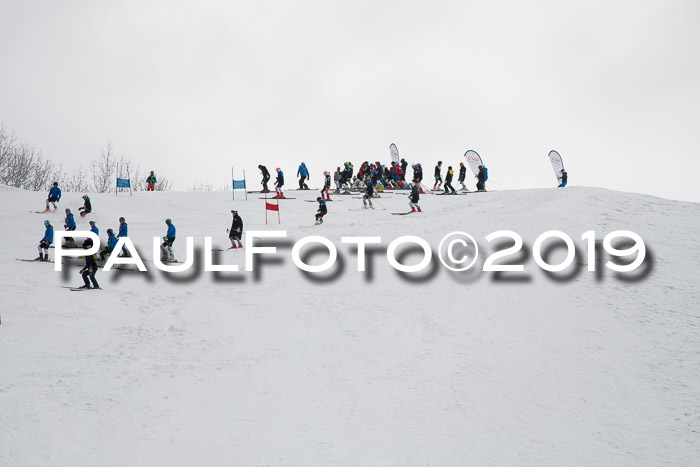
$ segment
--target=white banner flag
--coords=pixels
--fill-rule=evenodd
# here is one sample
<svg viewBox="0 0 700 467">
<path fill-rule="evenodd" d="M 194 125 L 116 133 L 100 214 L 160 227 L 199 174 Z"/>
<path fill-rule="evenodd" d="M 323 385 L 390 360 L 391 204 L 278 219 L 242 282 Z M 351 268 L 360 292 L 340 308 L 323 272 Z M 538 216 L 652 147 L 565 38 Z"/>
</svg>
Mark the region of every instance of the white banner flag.
<svg viewBox="0 0 700 467">
<path fill-rule="evenodd" d="M 483 164 L 482 160 L 478 153 L 472 150 L 468 150 L 464 155 L 469 166 L 474 174 L 474 175 L 478 175 L 479 171 L 479 166 Z"/>
<path fill-rule="evenodd" d="M 564 168 L 563 163 L 563 159 L 557 151 L 553 150 L 550 151 L 548 156 L 552 165 L 557 180 L 560 180 L 561 176 L 561 172 Z"/>
<path fill-rule="evenodd" d="M 396 145 L 392 143 L 390 146 L 390 150 L 392 161 L 398 164 L 399 162 L 399 154 L 398 149 Z"/>
</svg>

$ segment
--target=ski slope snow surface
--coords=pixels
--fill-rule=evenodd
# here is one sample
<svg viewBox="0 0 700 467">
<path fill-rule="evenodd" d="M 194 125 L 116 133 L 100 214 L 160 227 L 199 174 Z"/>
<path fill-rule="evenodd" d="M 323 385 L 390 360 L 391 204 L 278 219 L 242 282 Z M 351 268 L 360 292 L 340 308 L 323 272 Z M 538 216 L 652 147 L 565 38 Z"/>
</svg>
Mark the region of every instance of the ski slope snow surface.
<svg viewBox="0 0 700 467">
<path fill-rule="evenodd" d="M 700 205 L 592 188 L 572 187 L 447 196 L 422 195 L 423 214 L 390 216 L 410 209 L 404 192 L 379 199 L 374 211 L 361 210 L 361 199 L 334 196 L 323 226 L 313 226 L 317 191 L 286 193 L 297 199 L 280 201 L 282 224 L 265 225 L 264 201 L 256 193 L 232 202 L 230 192 L 136 192 L 134 196 L 92 195 L 93 213 L 78 221 L 79 229 L 88 229 L 87 220 L 95 219 L 105 242 L 107 228 L 117 229 L 120 215 L 127 219 L 130 235 L 150 271 L 145 273 L 125 271 L 98 272 L 99 291 L 73 292 L 64 287 L 82 284 L 75 260 L 56 273 L 52 264 L 15 261 L 35 258 L 45 218 L 60 230 L 65 206 L 77 212 L 81 193 L 65 193 L 56 213 L 40 214 L 46 193 L 2 190 L 0 240 L 0 466 L 249 465 L 696 465 L 700 462 L 700 316 L 698 296 Z M 461 273 L 448 271 L 434 258 L 425 272 L 400 274 L 388 265 L 384 250 L 393 239 L 405 235 L 420 236 L 436 248 L 442 236 L 460 230 L 474 235 L 482 251 L 475 269 Z M 214 273 L 203 270 L 203 237 L 212 236 L 215 248 L 229 247 L 227 232 L 234 206 L 240 213 L 246 230 L 286 230 L 288 238 L 276 243 L 279 251 L 257 264 L 257 272 L 244 272 L 245 251 L 218 251 L 215 262 L 240 265 L 240 273 Z M 619 275 L 599 264 L 596 272 L 586 271 L 583 232 L 596 230 L 598 239 L 615 230 L 630 230 L 643 237 L 649 253 L 641 271 Z M 567 271 L 547 275 L 532 261 L 532 245 L 538 235 L 553 228 L 569 234 L 583 253 Z M 153 268 L 151 238 L 166 235 L 165 217 L 177 227 L 176 251 L 184 257 L 186 236 L 193 236 L 197 256 L 193 269 L 173 275 Z M 526 253 L 510 258 L 525 264 L 524 274 L 481 272 L 484 259 L 494 248 L 484 236 L 505 228 L 523 236 Z M 292 243 L 308 235 L 323 235 L 338 247 L 337 265 L 326 273 L 304 273 L 291 262 Z M 340 241 L 343 236 L 381 236 L 365 272 L 357 272 L 356 250 Z M 308 263 L 322 263 L 328 255 L 322 251 L 310 255 Z M 420 259 L 412 252 L 404 262 Z"/>
</svg>

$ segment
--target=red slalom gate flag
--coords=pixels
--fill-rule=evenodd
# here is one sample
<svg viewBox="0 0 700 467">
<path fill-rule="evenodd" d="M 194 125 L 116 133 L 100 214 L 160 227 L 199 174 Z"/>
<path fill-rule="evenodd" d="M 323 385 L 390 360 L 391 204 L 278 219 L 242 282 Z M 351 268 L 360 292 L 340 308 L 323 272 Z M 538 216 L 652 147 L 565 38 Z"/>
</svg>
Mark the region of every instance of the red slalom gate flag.
<svg viewBox="0 0 700 467">
<path fill-rule="evenodd" d="M 281 223 L 280 213 L 279 206 L 279 199 L 277 199 L 277 203 L 273 204 L 267 201 L 267 197 L 265 198 L 266 216 L 266 226 L 268 223 L 268 217 L 267 212 L 270 211 L 277 211 L 278 213 L 278 223 Z"/>
</svg>

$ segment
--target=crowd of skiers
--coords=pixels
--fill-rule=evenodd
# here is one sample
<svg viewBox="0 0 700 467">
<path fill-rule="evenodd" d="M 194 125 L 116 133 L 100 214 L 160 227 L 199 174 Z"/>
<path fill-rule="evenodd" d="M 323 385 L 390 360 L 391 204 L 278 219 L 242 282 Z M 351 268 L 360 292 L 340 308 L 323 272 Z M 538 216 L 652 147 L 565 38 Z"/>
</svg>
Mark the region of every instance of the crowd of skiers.
<svg viewBox="0 0 700 467">
<path fill-rule="evenodd" d="M 427 189 L 422 182 L 424 178 L 423 169 L 420 163 L 413 164 L 411 181 L 407 183 L 408 164 L 405 159 L 384 166 L 378 161 L 371 163 L 366 161 L 361 164 L 356 173 L 352 162 L 345 162 L 342 167 L 337 167 L 332 177 L 328 171 L 323 172 L 324 180 L 321 196 L 317 197 L 318 207 L 315 217 L 317 225 L 323 223 L 323 217 L 328 213 L 326 201 L 332 201 L 330 197 L 333 184 L 335 194 L 350 194 L 351 190 L 362 193 L 363 207 L 367 209 L 374 209 L 372 199 L 379 196 L 381 191 L 402 189 L 409 190 L 409 204 L 411 212 L 422 212 L 419 203 L 420 197 Z M 454 171 L 452 166 L 448 166 L 443 180 L 442 173 L 442 161 L 438 161 L 434 169 L 433 191 L 442 191 L 446 194 L 453 194 L 457 192 L 453 186 Z M 128 226 L 124 217 L 120 217 L 118 233 L 108 228 L 106 246 L 98 253 L 100 261 L 104 261 L 115 249 L 119 239 L 128 236 Z M 176 262 L 173 247 L 176 237 L 176 230 L 171 220 L 166 218 L 167 231 L 161 246 L 161 261 Z M 243 221 L 236 210 L 232 210 L 232 227 L 227 230 L 231 244 L 230 249 L 242 248 Z M 36 261 L 49 261 L 49 248 L 54 240 L 54 229 L 49 220 L 44 220 L 45 232 L 38 245 L 39 253 Z M 86 265 L 81 271 L 84 282 L 84 288 L 99 288 L 95 275 L 97 264 L 96 255 L 85 255 Z M 56 181 L 49 191 L 44 212 L 51 212 L 50 206 L 56 211 L 61 198 L 61 191 Z M 310 190 L 306 182 L 310 176 L 307 166 L 303 161 L 298 168 L 299 190 Z M 476 187 L 479 192 L 486 191 L 485 185 L 488 178 L 488 168 L 479 164 L 478 169 Z M 284 174 L 280 168 L 276 168 L 276 178 L 274 184 L 276 193 L 273 198 L 283 199 Z M 70 208 L 65 208 L 65 231 L 75 231 L 77 227 L 76 221 Z M 264 165 L 258 165 L 262 175 L 262 193 L 269 193 L 270 173 Z M 461 184 L 460 191 L 469 191 L 466 185 L 466 175 L 467 169 L 464 163 L 460 162 L 457 181 Z M 80 216 L 84 217 L 93 211 L 91 201 L 87 193 L 83 197 L 83 205 L 79 209 Z M 568 179 L 567 173 L 563 168 L 557 176 L 559 183 L 558 187 L 566 187 Z M 157 182 L 152 170 L 147 180 L 147 191 L 153 191 Z M 90 230 L 99 237 L 99 230 L 94 220 L 90 220 Z M 67 248 L 77 247 L 72 237 L 65 237 Z M 88 237 L 81 245 L 83 249 L 89 249 L 94 245 Z M 123 246 L 119 256 L 129 256 L 128 251 Z"/>
</svg>

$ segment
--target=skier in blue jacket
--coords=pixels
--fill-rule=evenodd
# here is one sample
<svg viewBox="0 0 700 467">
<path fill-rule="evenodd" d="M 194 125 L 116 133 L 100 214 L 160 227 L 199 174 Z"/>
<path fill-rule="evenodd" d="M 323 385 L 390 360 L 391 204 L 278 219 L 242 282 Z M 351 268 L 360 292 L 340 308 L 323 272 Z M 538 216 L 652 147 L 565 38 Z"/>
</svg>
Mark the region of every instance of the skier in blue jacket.
<svg viewBox="0 0 700 467">
<path fill-rule="evenodd" d="M 564 187 L 567 185 L 568 179 L 568 174 L 563 167 L 560 172 L 560 176 L 558 177 L 560 182 L 561 183 L 557 186 L 559 187 Z"/>
<path fill-rule="evenodd" d="M 299 181 L 299 189 L 302 190 L 307 190 L 310 188 L 306 185 L 305 180 L 309 178 L 309 173 L 307 168 L 304 162 L 302 162 L 299 167 L 298 169 L 297 176 L 301 177 Z"/>
<path fill-rule="evenodd" d="M 95 221 L 93 220 L 92 219 L 89 223 L 91 227 L 90 231 L 94 233 L 99 237 L 99 229 L 96 225 Z"/>
<path fill-rule="evenodd" d="M 106 247 L 100 252 L 100 260 L 104 260 L 106 256 L 110 255 L 116 246 L 118 241 L 117 237 L 114 234 L 113 230 L 111 228 L 107 230 L 108 238 Z"/>
<path fill-rule="evenodd" d="M 52 187 L 49 192 L 48 197 L 46 201 L 46 207 L 45 212 L 49 212 L 49 203 L 53 204 L 54 212 L 57 208 L 56 203 L 60 202 L 61 195 L 61 191 L 58 187 L 58 183 L 54 182 Z"/>
<path fill-rule="evenodd" d="M 35 260 L 42 261 L 49 261 L 48 251 L 49 247 L 53 242 L 54 236 L 54 232 L 53 227 L 48 219 L 44 221 L 45 228 L 45 232 L 44 236 L 41 240 L 38 248 L 39 252 L 39 257 Z"/>
<path fill-rule="evenodd" d="M 127 237 L 128 235 L 128 225 L 125 221 L 125 217 L 120 217 L 119 220 L 120 225 L 118 231 L 117 238 Z M 122 250 L 122 255 L 120 256 L 127 256 L 125 257 L 131 256 L 123 245 Z"/>
<path fill-rule="evenodd" d="M 175 240 L 176 234 L 176 228 L 172 223 L 171 219 L 166 219 L 165 222 L 168 227 L 167 232 L 165 238 L 163 236 L 164 242 L 161 246 L 161 258 L 164 260 L 173 262 L 176 261 L 172 247 Z"/>
<path fill-rule="evenodd" d="M 77 226 L 75 222 L 74 217 L 69 208 L 66 208 L 65 211 L 66 214 L 64 227 L 66 231 L 72 231 L 76 230 Z M 66 246 L 74 246 L 74 239 L 71 237 L 66 237 Z"/>
</svg>

